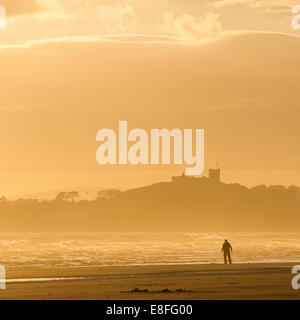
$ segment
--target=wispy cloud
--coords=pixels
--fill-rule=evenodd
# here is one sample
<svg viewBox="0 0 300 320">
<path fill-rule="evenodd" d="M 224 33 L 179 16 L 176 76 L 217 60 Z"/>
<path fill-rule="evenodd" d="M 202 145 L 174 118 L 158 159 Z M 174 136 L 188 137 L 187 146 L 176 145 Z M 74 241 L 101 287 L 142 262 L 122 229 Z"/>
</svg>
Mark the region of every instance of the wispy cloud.
<svg viewBox="0 0 300 320">
<path fill-rule="evenodd" d="M 97 7 L 97 11 L 99 15 L 100 20 L 103 24 L 105 28 L 108 33 L 117 33 L 119 32 L 123 33 L 128 32 L 133 32 L 136 25 L 136 16 L 133 9 L 131 5 L 111 6 L 101 5 Z"/>
<path fill-rule="evenodd" d="M 220 7 L 238 5 L 244 5 L 253 8 L 273 9 L 275 8 L 279 9 L 280 8 L 291 8 L 296 5 L 300 3 L 299 2 L 298 0 L 220 0 L 214 2 L 214 6 L 216 7 Z"/>
<path fill-rule="evenodd" d="M 149 34 L 148 35 L 142 34 L 132 34 L 128 35 L 120 34 L 115 34 L 113 35 L 98 35 L 74 36 L 44 39 L 40 40 L 32 40 L 21 43 L 13 44 L 6 44 L 0 45 L 0 54 L 9 51 L 15 51 L 15 52 L 32 49 L 35 52 L 39 52 L 43 53 L 48 52 L 55 52 L 58 47 L 56 46 L 48 46 L 46 52 L 42 46 L 52 45 L 77 44 L 117 43 L 138 44 L 159 44 L 182 45 L 196 44 L 200 45 L 213 42 L 213 38 L 203 37 L 196 39 L 188 39 L 180 37 Z M 253 34 L 260 35 L 279 35 L 292 37 L 300 40 L 300 36 L 285 33 L 256 31 L 234 30 L 230 31 L 223 31 L 219 38 L 224 40 L 229 39 L 243 35 L 249 35 Z"/>
<path fill-rule="evenodd" d="M 37 13 L 51 11 L 58 11 L 62 9 L 62 6 L 59 0 L 2 0 L 1 3 L 6 8 L 8 16 L 12 17 L 37 14 Z"/>
<path fill-rule="evenodd" d="M 203 17 L 196 17 L 192 15 L 186 14 L 181 15 L 176 17 L 173 13 L 166 13 L 163 15 L 162 22 L 158 26 L 164 31 L 177 36 L 184 39 L 189 40 L 219 40 L 222 36 L 223 28 L 218 15 L 210 12 Z"/>
<path fill-rule="evenodd" d="M 159 35 L 132 34 L 128 35 L 120 34 L 115 34 L 113 35 L 106 35 L 74 36 L 55 38 L 51 38 L 39 40 L 32 40 L 17 44 L 10 44 L 0 45 L 0 53 L 5 51 L 12 50 L 23 50 L 45 45 L 49 44 L 80 43 L 102 43 L 104 42 L 119 43 L 170 43 L 179 44 L 184 42 L 179 39 L 175 37 Z"/>
</svg>

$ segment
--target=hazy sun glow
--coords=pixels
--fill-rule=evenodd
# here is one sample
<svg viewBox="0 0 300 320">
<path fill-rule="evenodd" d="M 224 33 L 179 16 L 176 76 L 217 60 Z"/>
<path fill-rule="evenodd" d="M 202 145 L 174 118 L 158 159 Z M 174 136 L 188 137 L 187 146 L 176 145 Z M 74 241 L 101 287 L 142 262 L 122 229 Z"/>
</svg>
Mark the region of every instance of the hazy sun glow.
<svg viewBox="0 0 300 320">
<path fill-rule="evenodd" d="M 69 187 L 112 187 L 127 188 L 167 179 L 183 170 L 181 166 L 120 167 L 114 168 L 98 166 L 95 160 L 96 143 L 95 136 L 99 128 L 116 128 L 120 120 L 127 120 L 135 128 L 204 128 L 206 132 L 205 169 L 218 163 L 222 167 L 224 180 L 250 185 L 261 184 L 300 184 L 299 143 L 299 107 L 300 95 L 299 80 L 300 32 L 291 28 L 291 8 L 298 3 L 292 0 L 261 1 L 251 0 L 155 1 L 63 0 L 1 0 L 7 11 L 7 30 L 0 30 L 0 114 L 1 175 L 0 195 L 18 195 Z"/>
</svg>

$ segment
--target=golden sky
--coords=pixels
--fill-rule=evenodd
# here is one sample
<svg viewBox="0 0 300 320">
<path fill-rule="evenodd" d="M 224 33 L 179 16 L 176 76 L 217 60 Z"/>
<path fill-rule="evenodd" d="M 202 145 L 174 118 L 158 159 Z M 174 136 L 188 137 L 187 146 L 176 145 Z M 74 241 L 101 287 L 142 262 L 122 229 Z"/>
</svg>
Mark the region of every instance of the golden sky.
<svg viewBox="0 0 300 320">
<path fill-rule="evenodd" d="M 8 21 L 6 30 L 0 30 L 0 143 L 1 147 L 0 170 L 0 193 L 6 194 L 35 192 L 57 188 L 81 186 L 130 187 L 167 179 L 173 174 L 180 174 L 184 167 L 132 167 L 128 168 L 100 167 L 95 160 L 97 145 L 95 139 L 97 131 L 104 127 L 117 129 L 118 120 L 128 120 L 129 128 L 204 128 L 206 133 L 206 169 L 218 162 L 222 168 L 224 181 L 237 181 L 247 185 L 261 184 L 300 184 L 299 142 L 300 104 L 300 31 L 291 29 L 292 7 L 300 2 L 289 0 L 174 0 L 170 1 L 156 0 L 149 1 L 141 0 L 0 0 L 6 8 Z"/>
</svg>

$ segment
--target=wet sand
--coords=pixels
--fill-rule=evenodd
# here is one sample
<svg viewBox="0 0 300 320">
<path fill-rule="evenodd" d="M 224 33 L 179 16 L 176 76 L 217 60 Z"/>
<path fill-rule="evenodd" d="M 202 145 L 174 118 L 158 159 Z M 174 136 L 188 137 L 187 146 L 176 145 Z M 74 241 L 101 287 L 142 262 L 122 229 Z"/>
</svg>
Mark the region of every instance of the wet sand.
<svg viewBox="0 0 300 320">
<path fill-rule="evenodd" d="M 6 290 L 0 290 L 0 299 L 37 299 L 41 300 L 66 299 L 98 299 L 102 300 L 161 299 L 192 300 L 205 299 L 300 299 L 300 290 L 294 290 L 291 286 L 291 281 L 294 276 L 291 272 L 291 267 L 300 263 L 265 263 L 261 264 L 205 265 L 157 266 L 107 267 L 84 267 L 37 269 L 20 269 L 16 268 L 7 270 L 7 281 Z M 149 292 L 130 292 L 136 288 L 141 290 L 145 289 Z M 161 292 L 165 289 L 170 290 L 166 292 Z"/>
</svg>

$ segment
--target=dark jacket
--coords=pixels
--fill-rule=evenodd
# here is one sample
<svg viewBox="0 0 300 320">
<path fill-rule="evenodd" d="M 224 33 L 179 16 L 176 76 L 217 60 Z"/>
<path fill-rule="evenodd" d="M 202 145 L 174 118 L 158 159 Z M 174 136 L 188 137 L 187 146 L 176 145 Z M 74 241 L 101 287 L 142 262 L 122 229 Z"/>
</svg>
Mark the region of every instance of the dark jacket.
<svg viewBox="0 0 300 320">
<path fill-rule="evenodd" d="M 230 243 L 228 242 L 224 242 L 223 246 L 222 247 L 222 251 L 225 253 L 229 253 L 231 249 L 232 252 L 232 248 Z"/>
</svg>

